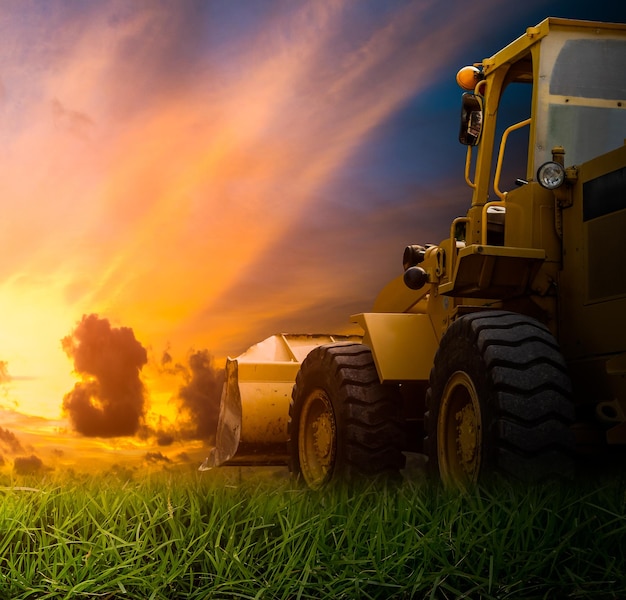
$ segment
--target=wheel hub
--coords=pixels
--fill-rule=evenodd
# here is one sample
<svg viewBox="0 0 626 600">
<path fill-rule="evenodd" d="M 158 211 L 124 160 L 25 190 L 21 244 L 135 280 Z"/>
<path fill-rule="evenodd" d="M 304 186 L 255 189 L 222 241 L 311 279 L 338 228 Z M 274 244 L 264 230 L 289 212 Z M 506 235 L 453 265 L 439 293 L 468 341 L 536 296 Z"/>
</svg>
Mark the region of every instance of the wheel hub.
<svg viewBox="0 0 626 600">
<path fill-rule="evenodd" d="M 322 463 L 326 465 L 330 457 L 333 437 L 333 428 L 330 416 L 327 412 L 324 412 L 315 420 L 312 426 L 315 450 Z"/>
<path fill-rule="evenodd" d="M 438 451 L 439 468 L 442 480 L 449 486 L 463 487 L 468 483 L 477 481 L 481 465 L 481 455 L 482 433 L 480 404 L 474 384 L 470 376 L 462 371 L 457 371 L 449 378 L 442 395 L 437 427 Z"/>
<path fill-rule="evenodd" d="M 299 457 L 302 474 L 308 485 L 313 489 L 321 487 L 329 478 L 333 468 L 335 459 L 336 427 L 331 401 L 324 390 L 316 389 L 304 400 L 300 423 L 298 439 Z"/>
<path fill-rule="evenodd" d="M 472 406 L 468 404 L 456 413 L 457 427 L 457 453 L 459 461 L 466 472 L 471 473 L 473 469 L 473 464 L 476 458 L 477 442 L 477 431 L 475 414 Z"/>
</svg>

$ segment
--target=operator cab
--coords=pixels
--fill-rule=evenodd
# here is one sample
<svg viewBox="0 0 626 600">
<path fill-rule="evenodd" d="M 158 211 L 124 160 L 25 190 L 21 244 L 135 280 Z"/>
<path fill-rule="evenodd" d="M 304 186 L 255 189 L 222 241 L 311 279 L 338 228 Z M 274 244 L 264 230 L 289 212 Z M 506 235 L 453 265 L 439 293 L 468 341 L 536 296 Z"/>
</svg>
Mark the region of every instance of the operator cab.
<svg viewBox="0 0 626 600">
<path fill-rule="evenodd" d="M 575 38 L 561 19 L 547 19 L 542 24 L 528 29 L 526 33 L 501 52 L 472 66 L 462 68 L 457 74 L 457 81 L 463 90 L 459 141 L 470 149 L 480 145 L 485 133 L 487 138 L 480 149 L 476 168 L 475 185 L 469 178 L 469 163 L 465 178 L 475 191 L 474 204 L 484 204 L 493 192 L 502 201 L 508 193 L 500 190 L 501 181 L 511 182 L 510 189 L 534 180 L 548 189 L 554 189 L 565 182 L 565 166 L 578 165 L 623 145 L 625 105 L 623 72 L 626 68 L 626 41 L 588 27 L 582 28 Z M 555 147 L 564 147 L 567 163 L 559 165 L 551 153 Z M 495 142 L 500 139 L 499 152 Z M 523 139 L 517 132 L 524 130 Z"/>
</svg>

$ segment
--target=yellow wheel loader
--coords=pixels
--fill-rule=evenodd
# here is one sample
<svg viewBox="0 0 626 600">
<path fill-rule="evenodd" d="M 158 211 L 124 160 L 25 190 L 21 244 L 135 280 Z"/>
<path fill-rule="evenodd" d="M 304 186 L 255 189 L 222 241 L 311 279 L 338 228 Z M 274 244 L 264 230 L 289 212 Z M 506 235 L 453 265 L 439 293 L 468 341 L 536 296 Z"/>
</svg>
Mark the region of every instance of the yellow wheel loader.
<svg viewBox="0 0 626 600">
<path fill-rule="evenodd" d="M 428 468 L 446 483 L 463 486 L 498 472 L 528 481 L 562 475 L 574 468 L 575 451 L 626 443 L 626 251 L 622 237 L 626 227 L 626 25 L 547 18 L 491 57 L 458 71 L 457 80 L 463 89 L 459 141 L 468 147 L 464 174 L 472 196 L 467 214 L 452 221 L 448 238 L 436 245 L 407 245 L 403 258 L 404 273 L 383 288 L 371 312 L 352 316 L 363 330 L 362 338 L 335 338 L 331 336 L 293 336 L 302 343 L 301 352 L 285 350 L 276 358 L 270 352 L 229 360 L 212 465 L 235 461 L 243 448 L 252 462 L 283 461 L 313 489 L 338 479 L 399 474 L 408 450 L 428 455 Z M 276 336 L 264 345 L 290 344 L 288 336 Z M 250 447 L 260 449 L 254 460 Z"/>
</svg>

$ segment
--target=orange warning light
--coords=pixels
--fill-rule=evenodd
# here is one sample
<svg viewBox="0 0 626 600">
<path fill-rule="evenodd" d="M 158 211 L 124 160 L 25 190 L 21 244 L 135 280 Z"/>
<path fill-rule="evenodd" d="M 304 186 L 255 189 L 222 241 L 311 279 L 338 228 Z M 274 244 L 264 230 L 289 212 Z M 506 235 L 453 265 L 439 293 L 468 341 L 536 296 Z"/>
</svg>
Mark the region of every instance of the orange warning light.
<svg viewBox="0 0 626 600">
<path fill-rule="evenodd" d="M 470 91 L 474 90 L 476 85 L 481 78 L 479 68 L 472 66 L 466 66 L 459 70 L 456 76 L 456 80 L 458 84 L 463 90 Z"/>
</svg>

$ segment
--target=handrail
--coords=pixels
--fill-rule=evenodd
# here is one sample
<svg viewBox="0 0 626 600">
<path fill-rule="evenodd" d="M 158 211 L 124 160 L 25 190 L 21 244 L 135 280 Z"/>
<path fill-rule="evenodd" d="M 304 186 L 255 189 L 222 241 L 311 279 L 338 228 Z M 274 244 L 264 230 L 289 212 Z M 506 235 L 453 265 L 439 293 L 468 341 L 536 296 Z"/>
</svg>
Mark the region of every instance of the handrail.
<svg viewBox="0 0 626 600">
<path fill-rule="evenodd" d="M 503 201 L 505 200 L 507 192 L 502 192 L 499 188 L 500 179 L 505 146 L 509 134 L 514 131 L 530 124 L 533 119 L 529 118 L 525 120 L 510 126 L 504 131 L 500 145 L 496 169 L 494 179 L 494 190 L 497 196 Z"/>
<path fill-rule="evenodd" d="M 493 201 L 485 203 L 482 208 L 482 216 L 481 220 L 482 224 L 481 235 L 481 245 L 487 245 L 488 224 L 487 220 L 487 216 L 488 208 L 495 206 L 500 206 L 505 208 L 506 204 L 505 199 L 501 201 Z"/>
<path fill-rule="evenodd" d="M 449 279 L 450 281 L 454 275 L 454 268 L 456 263 L 457 253 L 457 240 L 455 236 L 455 231 L 458 224 L 462 222 L 466 223 L 466 224 L 470 222 L 469 218 L 465 217 L 457 217 L 452 221 L 450 229 L 450 255 L 448 259 Z"/>
<path fill-rule="evenodd" d="M 473 189 L 476 189 L 476 184 L 470 180 L 470 176 L 469 173 L 471 164 L 472 146 L 468 144 L 467 149 L 465 168 L 465 180 L 469 187 Z"/>
</svg>

